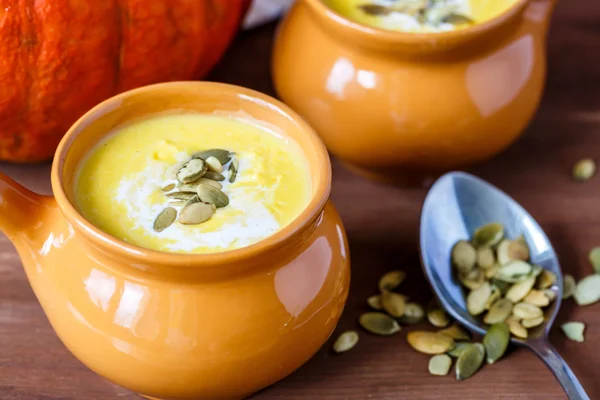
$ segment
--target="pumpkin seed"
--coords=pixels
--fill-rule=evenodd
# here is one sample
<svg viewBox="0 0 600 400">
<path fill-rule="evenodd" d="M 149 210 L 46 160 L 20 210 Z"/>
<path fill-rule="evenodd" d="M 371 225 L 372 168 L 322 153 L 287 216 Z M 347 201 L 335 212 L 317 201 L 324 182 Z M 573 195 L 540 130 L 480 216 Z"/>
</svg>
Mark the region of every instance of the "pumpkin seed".
<svg viewBox="0 0 600 400">
<path fill-rule="evenodd" d="M 230 173 L 229 177 L 229 181 L 230 183 L 234 183 L 236 179 L 239 168 L 239 162 L 237 158 L 233 158 L 230 164 L 228 169 Z"/>
<path fill-rule="evenodd" d="M 181 185 L 177 187 L 177 192 L 184 193 L 191 193 L 195 194 L 196 193 L 197 185 L 195 182 L 191 184 L 181 184 Z"/>
<path fill-rule="evenodd" d="M 544 318 L 545 317 L 541 316 L 536 318 L 524 319 L 521 321 L 521 325 L 525 328 L 527 328 L 527 329 L 536 327 L 540 325 L 544 322 Z"/>
<path fill-rule="evenodd" d="M 222 184 L 217 181 L 203 177 L 194 182 L 194 183 L 196 187 L 201 184 L 209 185 L 221 190 L 223 186 Z"/>
<path fill-rule="evenodd" d="M 433 326 L 442 328 L 447 326 L 450 322 L 450 318 L 443 309 L 439 308 L 428 311 L 427 316 L 428 320 Z"/>
<path fill-rule="evenodd" d="M 200 151 L 193 154 L 191 158 L 197 158 L 201 159 L 206 160 L 211 157 L 215 158 L 219 161 L 221 165 L 224 165 L 231 160 L 232 154 L 231 152 L 223 149 L 207 149 L 209 150 Z"/>
<path fill-rule="evenodd" d="M 471 291 L 467 297 L 467 309 L 470 314 L 475 316 L 481 314 L 485 309 L 486 304 L 488 300 L 492 293 L 490 284 L 488 282 L 484 282 L 480 287 L 476 289 Z"/>
<path fill-rule="evenodd" d="M 563 292 L 562 299 L 567 299 L 571 297 L 572 297 L 576 289 L 577 284 L 573 276 L 567 274 L 563 276 Z"/>
<path fill-rule="evenodd" d="M 590 251 L 589 256 L 589 260 L 593 267 L 595 272 L 600 274 L 600 247 L 595 247 Z"/>
<path fill-rule="evenodd" d="M 472 24 L 475 22 L 470 18 L 464 15 L 456 13 L 451 13 L 442 19 L 442 22 L 447 23 L 454 24 L 452 25 Z"/>
<path fill-rule="evenodd" d="M 209 220 L 215 213 L 215 209 L 214 205 L 200 202 L 196 203 L 188 204 L 181 210 L 179 218 L 179 222 L 182 224 L 189 225 L 200 224 Z"/>
<path fill-rule="evenodd" d="M 386 273 L 381 277 L 378 283 L 379 291 L 383 292 L 395 289 L 403 282 L 406 276 L 405 272 L 400 270 L 394 270 Z"/>
<path fill-rule="evenodd" d="M 447 328 L 438 331 L 437 333 L 445 335 L 450 337 L 454 340 L 457 341 L 466 340 L 470 340 L 471 338 L 470 334 L 464 329 L 460 326 L 456 324 L 453 324 L 453 325 Z"/>
<path fill-rule="evenodd" d="M 172 165 L 168 167 L 165 173 L 165 178 L 169 180 L 177 180 L 177 173 L 181 167 L 186 163 L 182 162 L 179 162 L 177 163 Z"/>
<path fill-rule="evenodd" d="M 194 194 L 196 193 L 180 192 L 169 192 L 171 193 L 167 193 L 164 195 L 170 198 L 170 199 L 183 200 L 188 200 L 196 195 Z"/>
<path fill-rule="evenodd" d="M 495 259 L 494 252 L 490 247 L 484 247 L 477 250 L 477 263 L 480 268 L 487 269 L 491 268 L 495 265 L 496 261 Z"/>
<path fill-rule="evenodd" d="M 485 309 L 488 310 L 502 297 L 502 294 L 500 290 L 496 287 L 492 285 L 492 293 L 490 297 L 488 299 L 485 306 Z"/>
<path fill-rule="evenodd" d="M 216 181 L 224 181 L 225 179 L 225 177 L 221 174 L 217 172 L 212 171 L 207 171 L 204 175 L 203 174 L 204 178 Z"/>
<path fill-rule="evenodd" d="M 476 247 L 492 247 L 499 243 L 502 239 L 504 235 L 504 228 L 502 224 L 496 223 L 490 223 L 480 227 L 475 230 L 473 237 L 473 242 Z"/>
<path fill-rule="evenodd" d="M 523 339 L 527 339 L 528 335 L 528 333 L 526 329 L 522 326 L 518 320 L 513 317 L 509 317 L 505 321 L 509 328 L 510 333 L 516 337 L 519 338 Z"/>
<path fill-rule="evenodd" d="M 474 247 L 468 242 L 464 240 L 461 240 L 456 243 L 452 250 L 452 254 L 451 256 L 453 265 L 455 265 L 457 269 L 460 273 L 467 273 L 472 270 L 476 263 L 477 259 L 477 253 Z"/>
<path fill-rule="evenodd" d="M 359 336 L 357 332 L 349 330 L 351 331 L 346 331 L 339 335 L 333 344 L 333 348 L 334 352 L 339 353 L 345 352 L 350 350 L 357 344 L 359 340 Z"/>
<path fill-rule="evenodd" d="M 366 330 L 371 333 L 379 335 L 391 335 L 399 332 L 401 328 L 397 321 L 391 317 L 386 314 L 379 312 L 368 312 L 363 314 L 359 318 L 359 324 Z"/>
<path fill-rule="evenodd" d="M 455 358 L 459 357 L 465 349 L 471 345 L 473 344 L 469 342 L 455 342 L 455 347 L 450 350 L 445 354 L 447 354 L 452 357 Z"/>
<path fill-rule="evenodd" d="M 424 315 L 424 309 L 420 304 L 416 303 L 407 303 L 404 312 L 403 316 L 399 319 L 400 323 L 407 324 L 414 324 L 419 322 L 423 319 Z"/>
<path fill-rule="evenodd" d="M 539 276 L 537 277 L 536 288 L 539 289 L 546 289 L 550 287 L 555 283 L 556 279 L 556 275 L 552 272 L 548 270 L 543 270 Z"/>
<path fill-rule="evenodd" d="M 485 281 L 485 275 L 480 268 L 476 268 L 465 274 L 460 274 L 459 279 L 463 285 L 471 290 L 474 290 L 480 287 Z"/>
<path fill-rule="evenodd" d="M 485 356 L 485 347 L 480 343 L 475 343 L 465 349 L 458 358 L 456 364 L 456 380 L 464 380 L 470 377 L 478 371 L 482 364 Z"/>
<path fill-rule="evenodd" d="M 515 304 L 512 310 L 512 314 L 516 317 L 520 319 L 529 319 L 538 317 L 543 316 L 543 311 L 538 307 L 527 303 L 522 302 Z"/>
<path fill-rule="evenodd" d="M 447 375 L 449 371 L 452 364 L 452 359 L 448 355 L 444 354 L 438 354 L 430 358 L 428 366 L 429 371 L 431 375 L 442 376 Z"/>
<path fill-rule="evenodd" d="M 532 267 L 529 263 L 522 261 L 518 260 L 514 260 L 509 262 L 501 267 L 496 273 L 495 278 L 503 281 L 513 283 L 528 275 L 532 272 Z"/>
<path fill-rule="evenodd" d="M 374 16 L 378 16 L 387 15 L 395 11 L 392 8 L 377 4 L 362 4 L 357 7 L 366 14 Z"/>
<path fill-rule="evenodd" d="M 502 265 L 514 260 L 527 261 L 529 258 L 529 249 L 526 243 L 520 240 L 515 240 L 505 239 L 500 242 L 497 250 L 498 262 Z"/>
<path fill-rule="evenodd" d="M 588 158 L 584 158 L 576 163 L 573 168 L 572 176 L 576 180 L 581 182 L 586 181 L 592 177 L 595 173 L 596 169 L 596 164 L 592 159 Z"/>
<path fill-rule="evenodd" d="M 500 290 L 501 294 L 503 295 L 507 292 L 511 285 L 509 282 L 507 282 L 500 280 L 494 278 L 494 279 L 491 280 L 492 285 Z"/>
<path fill-rule="evenodd" d="M 220 173 L 224 170 L 222 165 L 216 157 L 212 156 L 209 156 L 205 161 L 207 165 L 208 170 L 211 171 L 215 172 Z"/>
<path fill-rule="evenodd" d="M 388 291 L 384 291 L 381 296 L 381 304 L 384 310 L 391 316 L 395 318 L 400 318 L 404 314 L 405 308 L 405 297 L 401 295 Z"/>
<path fill-rule="evenodd" d="M 545 307 L 550 304 L 550 300 L 544 292 L 539 290 L 533 289 L 523 298 L 524 302 L 540 307 Z"/>
<path fill-rule="evenodd" d="M 513 308 L 513 303 L 509 299 L 503 298 L 494 303 L 484 318 L 484 323 L 491 325 L 504 321 L 508 317 L 510 316 Z"/>
<path fill-rule="evenodd" d="M 510 287 L 505 296 L 508 299 L 514 303 L 521 301 L 531 290 L 535 284 L 536 278 L 532 277 L 529 277 L 524 280 L 514 284 Z"/>
<path fill-rule="evenodd" d="M 188 202 L 184 200 L 169 200 L 168 204 L 170 205 L 168 206 L 182 206 L 186 204 Z"/>
<path fill-rule="evenodd" d="M 509 326 L 504 322 L 497 322 L 490 327 L 483 338 L 483 342 L 486 352 L 486 359 L 488 364 L 492 364 L 501 358 L 504 354 L 508 346 L 510 339 Z"/>
<path fill-rule="evenodd" d="M 538 265 L 532 265 L 532 269 L 529 275 L 537 278 L 544 270 L 543 268 Z M 523 277 L 519 279 L 524 279 L 527 277 Z"/>
<path fill-rule="evenodd" d="M 556 292 L 551 289 L 544 289 L 543 292 L 548 298 L 551 303 L 557 296 Z"/>
<path fill-rule="evenodd" d="M 374 295 L 367 298 L 367 303 L 369 306 L 370 307 L 375 310 L 382 310 L 381 298 L 380 295 Z"/>
<path fill-rule="evenodd" d="M 432 332 L 420 331 L 413 331 L 408 333 L 407 338 L 409 345 L 419 352 L 427 354 L 441 354 L 451 350 L 454 346 L 454 340 L 446 335 Z"/>
<path fill-rule="evenodd" d="M 600 275 L 594 274 L 584 278 L 580 280 L 576 287 L 575 291 L 573 295 L 575 300 L 578 305 L 588 305 L 597 302 L 600 298 Z"/>
<path fill-rule="evenodd" d="M 207 170 L 207 166 L 203 159 L 192 159 L 184 164 L 177 172 L 177 180 L 183 184 L 190 183 L 205 175 Z"/>
<path fill-rule="evenodd" d="M 171 183 L 161 188 L 162 191 L 164 192 L 168 192 L 174 189 L 176 185 L 173 183 Z"/>
<path fill-rule="evenodd" d="M 167 228 L 176 220 L 177 216 L 177 212 L 173 207 L 168 207 L 163 209 L 156 218 L 154 222 L 153 227 L 154 231 L 159 232 L 163 231 Z"/>
<path fill-rule="evenodd" d="M 578 342 L 584 342 L 584 334 L 585 326 L 582 322 L 578 322 L 574 321 L 575 322 L 569 322 L 561 325 L 561 328 L 567 337 L 571 340 Z"/>
<path fill-rule="evenodd" d="M 484 275 L 486 279 L 491 279 L 495 277 L 500 268 L 500 265 L 496 264 L 494 266 L 488 269 L 484 270 Z"/>
<path fill-rule="evenodd" d="M 201 201 L 207 203 L 214 204 L 218 208 L 226 207 L 229 203 L 229 199 L 227 195 L 219 189 L 209 185 L 200 184 L 197 188 L 197 194 Z"/>
<path fill-rule="evenodd" d="M 185 202 L 185 205 L 188 205 L 200 202 L 200 200 L 198 196 L 194 194 L 194 196 L 189 199 Z"/>
</svg>

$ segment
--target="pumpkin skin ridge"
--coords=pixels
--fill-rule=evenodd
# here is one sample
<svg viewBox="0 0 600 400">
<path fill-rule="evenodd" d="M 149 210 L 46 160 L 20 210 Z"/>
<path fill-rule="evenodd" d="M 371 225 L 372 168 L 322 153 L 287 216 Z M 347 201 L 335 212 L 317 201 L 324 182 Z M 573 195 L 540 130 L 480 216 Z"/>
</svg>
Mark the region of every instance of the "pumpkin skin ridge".
<svg viewBox="0 0 600 400">
<path fill-rule="evenodd" d="M 125 90 L 160 82 L 202 78 L 217 64 L 234 38 L 251 2 L 247 0 L 152 0 L 115 0 L 111 1 L 81 0 L 74 2 L 66 0 L 19 0 L 0 10 L 0 55 L 3 59 L 4 71 L 0 70 L 0 160 L 15 163 L 37 163 L 50 159 L 63 135 L 78 118 L 98 103 Z M 128 20 L 132 8 L 140 19 L 150 18 L 138 26 L 136 19 Z M 173 16 L 174 22 L 166 21 L 167 11 Z M 142 51 L 134 50 L 138 44 L 142 44 Z M 209 11 L 209 4 L 217 11 Z M 145 13 L 142 6 L 151 9 Z"/>
</svg>

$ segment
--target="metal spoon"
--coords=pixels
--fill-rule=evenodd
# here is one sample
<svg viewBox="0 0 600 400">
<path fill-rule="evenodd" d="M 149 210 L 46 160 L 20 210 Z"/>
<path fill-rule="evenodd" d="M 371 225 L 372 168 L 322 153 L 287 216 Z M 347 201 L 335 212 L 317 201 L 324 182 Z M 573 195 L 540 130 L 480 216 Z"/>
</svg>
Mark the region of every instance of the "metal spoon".
<svg viewBox="0 0 600 400">
<path fill-rule="evenodd" d="M 479 178 L 460 172 L 451 172 L 438 179 L 431 188 L 425 200 L 420 220 L 420 242 L 422 266 L 438 299 L 449 314 L 461 324 L 480 335 L 486 334 L 487 326 L 467 312 L 465 298 L 459 282 L 452 276 L 450 257 L 452 247 L 458 240 L 470 238 L 477 227 L 492 222 L 499 222 L 504 225 L 507 238 L 515 238 L 522 233 L 530 248 L 530 256 L 533 263 L 556 273 L 557 281 L 551 288 L 557 295 L 547 310 L 544 324 L 529 330 L 529 337 L 525 340 L 512 338 L 511 342 L 528 348 L 544 361 L 548 368 L 552 371 L 570 399 L 590 399 L 569 367 L 548 340 L 548 334 L 561 304 L 563 284 L 561 269 L 556 255 L 546 235 L 534 219 L 517 203 L 503 192 Z"/>
</svg>

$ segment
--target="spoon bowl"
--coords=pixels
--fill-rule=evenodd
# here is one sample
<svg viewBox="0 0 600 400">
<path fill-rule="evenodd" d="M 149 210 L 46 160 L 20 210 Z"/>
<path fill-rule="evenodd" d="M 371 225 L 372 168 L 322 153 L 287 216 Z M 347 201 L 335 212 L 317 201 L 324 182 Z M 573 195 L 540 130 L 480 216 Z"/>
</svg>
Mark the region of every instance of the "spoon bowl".
<svg viewBox="0 0 600 400">
<path fill-rule="evenodd" d="M 453 276 L 450 256 L 453 246 L 460 240 L 469 240 L 477 228 L 487 223 L 496 222 L 503 224 L 506 238 L 515 238 L 522 234 L 530 247 L 530 262 L 552 272 L 558 277 L 550 290 L 555 292 L 556 298 L 545 310 L 545 319 L 543 324 L 533 329 L 528 329 L 528 339 L 511 338 L 512 343 L 527 347 L 536 353 L 554 373 L 571 399 L 589 399 L 585 392 L 565 362 L 549 343 L 547 337 L 561 305 L 563 285 L 562 272 L 555 252 L 549 240 L 540 226 L 522 207 L 505 193 L 481 179 L 463 172 L 451 172 L 438 179 L 431 188 L 425 200 L 422 211 L 420 225 L 420 249 L 423 269 L 440 303 L 451 316 L 458 322 L 477 334 L 484 335 L 489 327 L 480 319 L 472 316 L 467 311 L 465 294 L 458 280 Z"/>
</svg>

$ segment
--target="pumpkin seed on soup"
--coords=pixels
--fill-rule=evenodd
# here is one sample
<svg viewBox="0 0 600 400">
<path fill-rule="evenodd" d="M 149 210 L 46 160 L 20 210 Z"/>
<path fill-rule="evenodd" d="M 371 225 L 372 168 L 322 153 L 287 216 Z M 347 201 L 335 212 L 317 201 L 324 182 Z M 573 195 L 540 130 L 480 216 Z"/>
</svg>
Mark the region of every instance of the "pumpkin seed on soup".
<svg viewBox="0 0 600 400">
<path fill-rule="evenodd" d="M 440 354 L 432 356 L 429 362 L 428 367 L 430 374 L 439 376 L 443 376 L 447 375 L 450 369 L 452 363 L 452 359 L 448 355 L 444 354 Z"/>
<path fill-rule="evenodd" d="M 199 158 L 205 160 L 211 157 L 215 158 L 219 161 L 221 165 L 225 165 L 231 160 L 232 154 L 231 152 L 223 149 L 210 149 L 197 152 L 192 155 L 192 158 Z"/>
<path fill-rule="evenodd" d="M 401 327 L 396 320 L 386 314 L 379 312 L 369 312 L 362 314 L 359 318 L 359 324 L 366 330 L 371 333 L 379 335 L 385 335 L 385 336 L 394 334 L 400 331 Z"/>
<path fill-rule="evenodd" d="M 236 179 L 239 168 L 239 162 L 237 158 L 233 158 L 229 166 L 229 170 L 230 174 L 229 177 L 229 181 L 230 183 L 234 183 Z"/>
<path fill-rule="evenodd" d="M 171 207 L 167 207 L 159 213 L 154 222 L 153 227 L 154 231 L 159 232 L 163 231 L 167 228 L 176 220 L 177 216 L 177 211 Z"/>
<path fill-rule="evenodd" d="M 185 192 L 169 192 L 171 193 L 166 193 L 165 196 L 170 197 L 168 198 L 179 200 L 188 200 L 196 195 L 195 193 Z"/>
<path fill-rule="evenodd" d="M 223 187 L 223 185 L 217 181 L 203 177 L 199 179 L 194 182 L 195 187 L 196 187 L 201 184 L 212 186 L 218 189 L 222 189 Z"/>
<path fill-rule="evenodd" d="M 482 364 L 485 356 L 485 347 L 480 343 L 475 343 L 466 348 L 459 356 L 456 362 L 456 379 L 460 381 L 469 378 L 478 371 Z"/>
<path fill-rule="evenodd" d="M 476 229 L 473 236 L 473 244 L 477 247 L 484 247 L 482 246 L 490 247 L 494 246 L 499 243 L 502 239 L 504 235 L 504 228 L 502 224 L 496 223 L 490 223 Z"/>
<path fill-rule="evenodd" d="M 196 180 L 204 175 L 207 171 L 207 166 L 204 160 L 200 159 L 193 158 L 187 162 L 178 170 L 177 175 L 177 180 L 183 184 L 190 183 Z"/>
<path fill-rule="evenodd" d="M 220 173 L 212 171 L 207 171 L 203 176 L 205 177 L 203 178 L 210 179 L 216 181 L 224 181 L 225 179 L 225 177 Z"/>
<path fill-rule="evenodd" d="M 171 183 L 161 188 L 162 191 L 164 192 L 168 192 L 174 189 L 176 185 L 173 183 Z"/>
<path fill-rule="evenodd" d="M 224 170 L 222 165 L 216 157 L 212 156 L 209 156 L 205 161 L 207 165 L 208 170 L 213 172 L 220 173 Z"/>
<path fill-rule="evenodd" d="M 346 331 L 341 334 L 337 338 L 333 345 L 333 349 L 336 353 L 340 353 L 348 351 L 354 347 L 358 343 L 359 339 L 359 334 L 355 331 Z"/>
<path fill-rule="evenodd" d="M 200 224 L 207 221 L 214 215 L 216 210 L 214 205 L 198 202 L 199 203 L 188 204 L 181 210 L 179 218 L 179 222 L 185 225 L 189 225 Z"/>
<path fill-rule="evenodd" d="M 229 199 L 227 195 L 219 189 L 209 185 L 200 184 L 197 188 L 196 192 L 201 201 L 207 203 L 214 204 L 218 208 L 226 207 L 229 203 Z"/>
<path fill-rule="evenodd" d="M 408 333 L 407 338 L 408 343 L 416 350 L 422 353 L 429 354 L 439 354 L 446 353 L 454 347 L 454 340 L 448 336 L 438 333 L 423 331 L 414 331 Z"/>
<path fill-rule="evenodd" d="M 510 339 L 509 326 L 504 322 L 497 322 L 490 327 L 483 338 L 483 344 L 485 348 L 487 363 L 492 364 L 503 356 L 508 346 Z"/>
<path fill-rule="evenodd" d="M 378 283 L 379 290 L 383 293 L 383 292 L 392 290 L 398 287 L 404 280 L 406 276 L 405 272 L 398 270 L 394 270 L 389 272 L 388 272 L 381 277 Z"/>
</svg>

